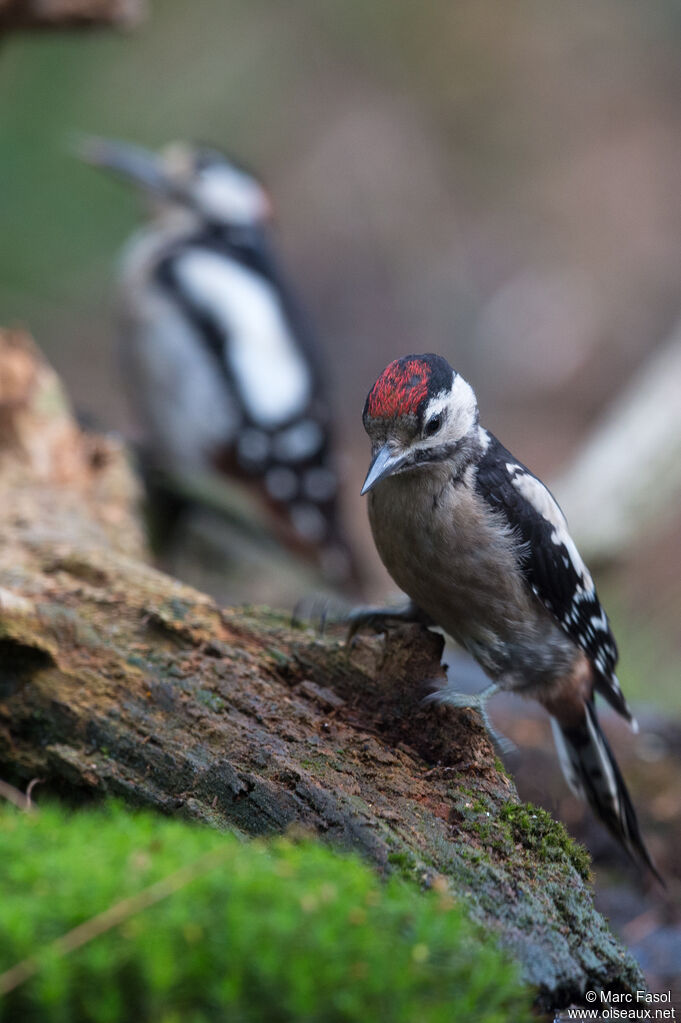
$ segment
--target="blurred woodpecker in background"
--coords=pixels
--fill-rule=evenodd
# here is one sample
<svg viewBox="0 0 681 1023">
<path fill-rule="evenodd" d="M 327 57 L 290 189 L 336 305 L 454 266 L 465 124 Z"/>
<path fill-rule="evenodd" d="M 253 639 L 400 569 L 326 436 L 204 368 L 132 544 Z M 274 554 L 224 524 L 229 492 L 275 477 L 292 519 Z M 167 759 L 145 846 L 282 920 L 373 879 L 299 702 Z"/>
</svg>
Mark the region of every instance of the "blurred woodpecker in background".
<svg viewBox="0 0 681 1023">
<path fill-rule="evenodd" d="M 215 150 L 176 142 L 157 154 L 135 145 L 96 138 L 83 142 L 79 152 L 90 163 L 116 173 L 144 190 L 153 202 L 151 221 L 131 239 L 122 257 L 120 291 L 123 366 L 126 387 L 141 429 L 144 467 L 157 503 L 162 493 L 165 522 L 174 522 L 190 503 L 185 486 L 173 486 L 173 481 L 204 474 L 228 476 L 256 491 L 274 533 L 287 548 L 314 560 L 328 582 L 347 587 L 357 581 L 354 563 L 340 524 L 337 474 L 333 455 L 331 414 L 318 351 L 282 272 L 271 242 L 271 208 L 267 192 L 252 175 Z"/>
</svg>

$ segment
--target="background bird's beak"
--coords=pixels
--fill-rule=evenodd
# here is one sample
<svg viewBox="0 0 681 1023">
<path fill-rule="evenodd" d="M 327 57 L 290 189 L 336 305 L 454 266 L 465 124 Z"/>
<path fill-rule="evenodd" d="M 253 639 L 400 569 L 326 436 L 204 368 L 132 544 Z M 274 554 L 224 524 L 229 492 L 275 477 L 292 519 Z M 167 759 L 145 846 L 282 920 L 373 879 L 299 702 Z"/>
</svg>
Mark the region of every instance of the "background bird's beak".
<svg viewBox="0 0 681 1023">
<path fill-rule="evenodd" d="M 398 471 L 404 464 L 407 456 L 403 453 L 394 454 L 390 446 L 386 443 L 377 453 L 373 459 L 368 472 L 361 491 L 361 495 L 367 493 L 376 483 Z"/>
<path fill-rule="evenodd" d="M 89 137 L 80 141 L 76 147 L 77 154 L 86 162 L 94 166 L 109 170 L 131 181 L 149 191 L 161 194 L 169 194 L 173 187 L 164 170 L 163 162 L 156 153 L 134 144 L 97 137 Z"/>
</svg>

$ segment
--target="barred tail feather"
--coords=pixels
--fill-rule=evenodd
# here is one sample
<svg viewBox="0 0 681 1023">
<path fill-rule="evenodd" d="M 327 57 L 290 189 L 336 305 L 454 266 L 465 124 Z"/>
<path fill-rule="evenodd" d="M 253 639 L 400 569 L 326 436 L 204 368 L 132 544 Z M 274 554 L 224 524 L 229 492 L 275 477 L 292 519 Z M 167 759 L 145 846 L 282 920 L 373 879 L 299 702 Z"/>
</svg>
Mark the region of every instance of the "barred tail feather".
<svg viewBox="0 0 681 1023">
<path fill-rule="evenodd" d="M 638 733 L 638 724 L 631 711 L 622 692 L 619 682 L 616 676 L 612 672 L 607 675 L 597 673 L 595 683 L 596 691 L 609 703 L 611 707 L 627 721 L 635 734 Z"/>
<path fill-rule="evenodd" d="M 603 822 L 634 862 L 647 866 L 664 887 L 664 882 L 656 868 L 643 841 L 634 808 L 619 768 L 597 718 L 594 703 L 590 700 L 584 704 L 584 718 L 579 724 L 562 725 L 555 717 L 551 717 L 551 724 L 562 770 L 569 786 L 575 794 L 589 803 L 596 816 Z"/>
</svg>

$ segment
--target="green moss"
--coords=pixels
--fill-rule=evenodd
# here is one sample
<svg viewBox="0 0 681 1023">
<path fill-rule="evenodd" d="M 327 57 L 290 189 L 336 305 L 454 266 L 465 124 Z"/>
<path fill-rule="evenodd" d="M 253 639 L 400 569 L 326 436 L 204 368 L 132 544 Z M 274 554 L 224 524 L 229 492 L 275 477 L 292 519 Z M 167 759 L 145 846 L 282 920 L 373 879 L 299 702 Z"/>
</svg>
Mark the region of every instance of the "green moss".
<svg viewBox="0 0 681 1023">
<path fill-rule="evenodd" d="M 131 666 L 143 669 L 147 669 L 147 664 L 145 660 L 138 655 L 134 654 L 130 654 L 126 659 L 126 663 Z"/>
<path fill-rule="evenodd" d="M 290 659 L 288 655 L 277 649 L 271 647 L 266 649 L 266 654 L 280 667 L 285 667 L 289 665 Z"/>
<path fill-rule="evenodd" d="M 520 804 L 509 802 L 500 809 L 499 818 L 510 826 L 514 840 L 520 842 L 537 857 L 543 861 L 556 860 L 569 862 L 586 881 L 590 879 L 590 859 L 586 849 L 570 838 L 562 824 L 554 820 L 548 812 L 531 804 Z"/>
<path fill-rule="evenodd" d="M 240 610 L 244 615 L 251 615 L 256 618 L 259 624 L 264 624 L 289 630 L 296 628 L 300 625 L 291 613 L 262 605 L 243 605 Z M 306 628 L 303 622 L 303 628 Z"/>
<path fill-rule="evenodd" d="M 192 602 L 175 597 L 167 601 L 162 607 L 162 611 L 166 611 L 171 619 L 179 622 L 183 622 L 187 616 L 195 608 Z"/>
<path fill-rule="evenodd" d="M 0 974 L 26 957 L 34 957 L 38 971 L 8 992 L 0 1003 L 0 1020 L 28 1023 L 117 1023 L 186 1020 L 203 1023 L 222 1020 L 331 1023 L 385 1019 L 397 1022 L 450 1023 L 453 1017 L 487 1023 L 529 1019 L 529 996 L 489 935 L 479 930 L 444 892 L 422 892 L 394 877 L 385 885 L 356 857 L 339 855 L 311 841 L 239 842 L 234 836 L 147 814 L 133 814 L 112 806 L 71 815 L 50 806 L 28 816 L 8 807 L 0 811 Z M 157 891 L 174 878 L 157 902 L 145 906 L 129 902 L 114 926 L 67 953 L 54 940 L 125 900 Z"/>
<path fill-rule="evenodd" d="M 391 865 L 399 867 L 406 867 L 411 863 L 412 859 L 405 851 L 401 851 L 397 852 L 389 853 L 388 860 Z"/>
<path fill-rule="evenodd" d="M 214 692 L 204 689 L 197 689 L 196 694 L 197 700 L 203 705 L 216 712 L 221 711 L 225 706 L 225 700 Z"/>
<path fill-rule="evenodd" d="M 397 875 L 409 883 L 420 885 L 424 866 L 423 861 L 419 861 L 412 853 L 406 850 L 399 850 L 389 853 L 388 858 L 388 862 Z"/>
<path fill-rule="evenodd" d="M 502 803 L 501 807 L 484 797 L 478 796 L 473 799 L 460 799 L 457 804 L 457 810 L 466 823 L 467 832 L 474 834 L 482 846 L 496 853 L 505 861 L 513 858 L 515 847 L 520 842 L 535 863 L 541 862 L 549 867 L 553 864 L 562 866 L 568 863 L 586 880 L 590 880 L 590 859 L 585 849 L 569 837 L 563 825 L 555 821 L 546 811 L 531 804 L 520 804 L 513 802 Z"/>
</svg>

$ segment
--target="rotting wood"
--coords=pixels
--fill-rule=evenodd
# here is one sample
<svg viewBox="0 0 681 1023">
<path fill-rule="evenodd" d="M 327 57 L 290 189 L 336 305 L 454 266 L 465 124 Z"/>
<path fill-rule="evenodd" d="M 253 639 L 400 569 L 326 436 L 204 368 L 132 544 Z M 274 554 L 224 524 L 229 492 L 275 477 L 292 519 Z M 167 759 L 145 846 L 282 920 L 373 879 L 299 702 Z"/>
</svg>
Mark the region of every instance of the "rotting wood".
<svg viewBox="0 0 681 1023">
<path fill-rule="evenodd" d="M 121 28 L 129 28 L 139 22 L 146 15 L 147 5 L 145 0 L 0 0 L 0 34 L 13 30 L 40 29 L 58 29 L 80 27 L 102 26 L 106 25 Z"/>
<path fill-rule="evenodd" d="M 112 441 L 84 436 L 76 427 L 56 377 L 23 334 L 0 332 L 0 481 L 5 496 L 0 511 L 0 776 L 21 788 L 36 775 L 45 780 L 40 792 L 76 801 L 110 796 L 250 835 L 303 827 L 340 846 L 359 850 L 383 871 L 398 870 L 428 885 L 441 876 L 484 926 L 496 929 L 538 991 L 538 1005 L 549 1011 L 581 1000 L 590 987 L 630 992 L 644 985 L 639 971 L 594 909 L 583 856 L 545 814 L 524 810 L 475 714 L 423 705 L 423 697 L 441 674 L 442 639 L 413 625 L 393 630 L 387 638 L 361 638 L 351 650 L 341 640 L 291 626 L 285 615 L 263 609 L 221 609 L 209 598 L 148 566 L 136 513 L 137 494 L 122 450 Z"/>
</svg>

